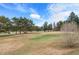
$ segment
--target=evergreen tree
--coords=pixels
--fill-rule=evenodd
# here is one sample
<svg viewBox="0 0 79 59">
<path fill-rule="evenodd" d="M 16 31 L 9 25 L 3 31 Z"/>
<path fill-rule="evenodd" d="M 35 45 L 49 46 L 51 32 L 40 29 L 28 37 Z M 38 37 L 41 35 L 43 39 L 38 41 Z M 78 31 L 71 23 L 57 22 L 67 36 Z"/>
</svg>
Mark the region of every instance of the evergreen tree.
<svg viewBox="0 0 79 59">
<path fill-rule="evenodd" d="M 49 24 L 48 26 L 48 30 L 51 31 L 52 29 L 52 24 Z"/>
<path fill-rule="evenodd" d="M 55 29 L 56 31 L 60 31 L 61 27 L 62 27 L 63 23 L 64 22 L 60 21 L 58 22 L 57 23 Z"/>
<path fill-rule="evenodd" d="M 43 30 L 45 31 L 48 30 L 48 22 L 45 22 L 43 26 Z"/>
</svg>

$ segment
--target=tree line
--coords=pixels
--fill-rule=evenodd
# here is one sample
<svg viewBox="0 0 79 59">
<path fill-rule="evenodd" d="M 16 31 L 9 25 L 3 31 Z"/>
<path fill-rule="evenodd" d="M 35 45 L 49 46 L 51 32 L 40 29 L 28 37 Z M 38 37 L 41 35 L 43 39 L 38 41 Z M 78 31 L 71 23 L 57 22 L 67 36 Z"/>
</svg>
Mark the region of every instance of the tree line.
<svg viewBox="0 0 79 59">
<path fill-rule="evenodd" d="M 0 16 L 0 32 L 7 32 L 9 34 L 12 32 L 16 32 L 16 35 L 19 31 L 20 35 L 22 33 L 27 33 L 27 31 L 43 31 L 44 29 L 44 31 L 48 30 L 52 30 L 52 24 L 47 25 L 49 24 L 46 22 L 45 23 L 42 27 L 36 26 L 31 19 L 29 19 L 25 17 L 17 17 L 19 18 L 15 17 L 14 17 L 10 19 L 9 18 L 4 16 Z"/>
<path fill-rule="evenodd" d="M 45 31 L 43 32 L 50 31 L 60 31 L 61 28 L 63 24 L 67 23 L 72 22 L 72 21 L 76 23 L 79 28 L 79 17 L 73 12 L 72 11 L 66 21 L 60 21 L 55 24 L 54 22 L 52 26 L 52 23 L 48 24 L 48 22 L 44 22 L 44 24 L 40 27 L 41 26 L 37 26 L 33 23 L 32 19 L 29 19 L 25 17 L 14 17 L 10 19 L 10 18 L 4 16 L 0 16 L 0 32 L 7 32 L 9 34 L 12 32 L 16 32 L 16 35 L 19 31 L 20 35 L 22 33 L 27 33 L 27 31 Z"/>
</svg>

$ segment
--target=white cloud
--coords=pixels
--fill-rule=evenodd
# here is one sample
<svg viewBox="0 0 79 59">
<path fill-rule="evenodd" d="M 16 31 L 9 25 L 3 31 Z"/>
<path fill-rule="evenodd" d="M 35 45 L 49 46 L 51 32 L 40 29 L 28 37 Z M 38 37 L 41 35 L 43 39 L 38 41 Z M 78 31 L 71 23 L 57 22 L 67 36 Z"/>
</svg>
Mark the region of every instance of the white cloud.
<svg viewBox="0 0 79 59">
<path fill-rule="evenodd" d="M 54 11 L 52 12 L 58 12 L 63 11 L 64 7 L 65 6 L 61 6 L 54 4 L 49 4 L 47 8 L 50 12 Z"/>
<path fill-rule="evenodd" d="M 57 24 L 58 21 L 62 21 L 66 20 L 68 16 L 69 16 L 72 11 L 76 13 L 74 14 L 77 14 L 79 17 L 79 4 L 49 4 L 47 8 L 49 14 L 48 18 L 48 22 L 49 21 L 53 22 L 51 23 L 56 22 Z"/>
<path fill-rule="evenodd" d="M 40 19 L 41 18 L 39 14 L 30 14 L 30 17 L 34 19 Z"/>
<path fill-rule="evenodd" d="M 62 6 L 64 5 L 62 5 L 58 4 L 60 5 L 56 4 L 49 4 L 47 7 L 48 13 L 49 13 L 48 17 L 48 21 L 52 22 L 53 24 L 53 22 L 57 23 L 58 21 L 66 19 L 64 18 L 69 15 L 70 11 L 67 11 L 61 12 L 66 8 Z"/>
<path fill-rule="evenodd" d="M 22 4 L 17 4 L 16 6 L 16 10 L 23 12 L 27 12 L 26 11 L 23 6 L 20 5 Z"/>
<path fill-rule="evenodd" d="M 33 19 L 38 20 L 42 20 L 43 19 L 35 9 L 31 8 L 29 8 L 30 12 L 30 17 Z"/>
<path fill-rule="evenodd" d="M 63 21 L 67 19 L 65 19 L 68 15 L 69 17 L 70 11 L 68 11 L 64 12 L 58 13 L 51 15 L 49 19 L 53 21 L 54 22 Z"/>
<path fill-rule="evenodd" d="M 76 3 L 75 5 L 75 3 L 71 4 L 66 4 L 68 3 L 64 4 L 66 3 L 59 4 L 61 3 L 56 4 L 58 3 L 54 4 L 49 4 L 47 8 L 49 11 L 54 12 L 59 12 L 66 11 L 70 11 L 79 10 L 79 4 Z"/>
</svg>

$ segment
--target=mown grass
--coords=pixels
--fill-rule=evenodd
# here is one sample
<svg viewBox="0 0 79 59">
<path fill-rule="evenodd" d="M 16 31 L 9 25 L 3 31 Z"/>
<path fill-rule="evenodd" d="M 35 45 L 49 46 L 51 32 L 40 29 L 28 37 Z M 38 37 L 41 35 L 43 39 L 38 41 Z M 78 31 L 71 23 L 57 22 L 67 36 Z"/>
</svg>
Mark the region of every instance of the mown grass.
<svg viewBox="0 0 79 59">
<path fill-rule="evenodd" d="M 13 54 L 14 55 L 18 54 L 21 55 L 19 54 L 23 55 L 28 54 L 32 54 L 32 50 L 35 50 L 33 49 L 38 50 L 40 47 L 42 50 L 42 47 L 49 43 L 50 43 L 61 38 L 62 35 L 60 34 L 61 35 L 57 34 L 51 34 L 45 33 L 47 34 L 32 34 L 34 35 L 30 34 L 29 35 L 27 34 L 23 35 L 20 40 L 20 41 L 24 43 L 24 46 L 21 48 L 13 52 L 4 53 L 7 54 Z M 30 36 L 30 38 L 27 38 L 27 36 Z M 32 35 L 32 36 L 31 37 L 31 35 Z"/>
<path fill-rule="evenodd" d="M 46 34 L 44 35 L 39 35 L 31 38 L 32 40 L 37 41 L 46 41 L 51 40 L 55 40 L 61 37 L 61 35 L 57 34 Z"/>
<path fill-rule="evenodd" d="M 12 34 L 4 33 L 0 33 L 0 37 L 6 37 L 16 35 L 14 34 L 10 33 Z"/>
<path fill-rule="evenodd" d="M 6 37 L 11 36 L 13 35 L 0 35 L 0 37 Z"/>
<path fill-rule="evenodd" d="M 14 51 L 5 53 L 7 56 L 7 54 L 10 55 L 29 55 L 39 50 L 40 48 L 40 50 L 45 47 L 49 47 L 47 45 L 53 42 L 61 39 L 63 34 L 61 33 L 47 32 L 43 32 L 39 34 L 24 34 L 16 36 L 17 35 L 11 36 L 13 37 L 9 36 L 5 36 L 5 38 L 4 37 L 4 36 L 0 38 L 4 38 L 5 40 L 4 39 L 3 41 L 7 42 L 8 41 L 4 41 L 8 39 L 15 39 L 23 43 L 25 45 L 19 49 L 18 49 Z M 1 43 L 2 41 L 2 40 L 0 40 Z M 53 48 L 55 47 L 50 46 Z M 16 42 L 15 41 L 15 43 L 16 43 Z M 16 48 L 17 48 L 17 47 L 16 46 Z M 43 52 L 43 51 L 42 50 L 42 52 Z M 39 53 L 38 52 L 38 54 L 39 54 Z"/>
</svg>

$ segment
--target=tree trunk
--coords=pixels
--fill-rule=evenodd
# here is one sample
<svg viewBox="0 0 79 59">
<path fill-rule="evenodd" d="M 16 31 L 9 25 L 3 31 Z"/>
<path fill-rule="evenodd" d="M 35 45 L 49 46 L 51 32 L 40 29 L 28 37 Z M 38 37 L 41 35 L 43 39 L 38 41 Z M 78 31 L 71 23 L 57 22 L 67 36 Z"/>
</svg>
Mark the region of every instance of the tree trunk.
<svg viewBox="0 0 79 59">
<path fill-rule="evenodd" d="M 16 34 L 17 36 L 17 32 L 16 30 Z"/>
<path fill-rule="evenodd" d="M 20 33 L 21 35 L 21 31 L 20 29 Z"/>
<path fill-rule="evenodd" d="M 8 31 L 8 34 L 10 34 L 10 31 Z"/>
</svg>

